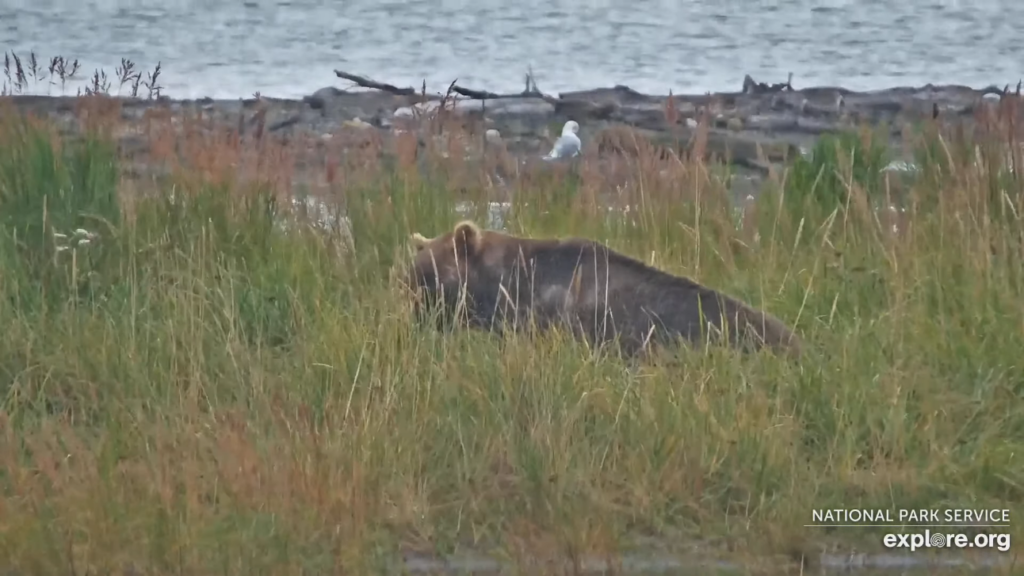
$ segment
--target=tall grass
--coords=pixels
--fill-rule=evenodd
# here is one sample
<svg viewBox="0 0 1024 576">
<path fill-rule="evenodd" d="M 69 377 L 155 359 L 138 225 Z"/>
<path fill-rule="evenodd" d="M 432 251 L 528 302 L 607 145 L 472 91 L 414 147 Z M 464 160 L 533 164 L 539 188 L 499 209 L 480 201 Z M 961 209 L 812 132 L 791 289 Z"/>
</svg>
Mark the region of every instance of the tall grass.
<svg viewBox="0 0 1024 576">
<path fill-rule="evenodd" d="M 723 350 L 685 353 L 685 365 L 632 367 L 598 356 L 561 334 L 501 339 L 477 332 L 442 335 L 415 325 L 397 279 L 407 262 L 409 233 L 438 234 L 455 224 L 454 191 L 404 163 L 349 165 L 333 192 L 343 196 L 351 224 L 351 244 L 308 226 L 277 226 L 287 208 L 267 181 L 197 178 L 184 167 L 150 194 L 127 196 L 113 145 L 99 136 L 63 142 L 39 122 L 6 113 L 0 126 L 0 442 L 0 562 L 23 573 L 105 572 L 132 565 L 149 573 L 365 573 L 379 570 L 405 550 L 451 552 L 468 548 L 512 556 L 615 554 L 655 538 L 660 546 L 743 557 L 828 542 L 830 535 L 804 530 L 812 508 L 1013 508 L 1015 523 L 1024 500 L 1024 401 L 1020 182 L 1002 164 L 980 162 L 958 151 L 979 141 L 992 151 L 995 131 L 957 142 L 935 131 L 920 145 L 944 150 L 942 163 L 923 161 L 899 212 L 875 211 L 868 193 L 878 193 L 880 180 L 842 176 L 850 160 L 841 152 L 795 170 L 748 209 L 739 227 L 720 183 L 698 162 L 643 159 L 623 197 L 632 206 L 628 218 L 605 218 L 599 180 L 584 164 L 571 186 L 554 177 L 517 190 L 507 226 L 517 234 L 587 236 L 765 307 L 795 326 L 813 351 L 799 367 L 768 355 L 742 356 Z M 816 217 L 788 201 L 824 179 L 843 201 L 817 202 Z M 877 550 L 880 531 L 843 532 L 845 545 Z M 242 146 L 183 133 L 199 156 L 212 157 L 209 146 Z"/>
</svg>

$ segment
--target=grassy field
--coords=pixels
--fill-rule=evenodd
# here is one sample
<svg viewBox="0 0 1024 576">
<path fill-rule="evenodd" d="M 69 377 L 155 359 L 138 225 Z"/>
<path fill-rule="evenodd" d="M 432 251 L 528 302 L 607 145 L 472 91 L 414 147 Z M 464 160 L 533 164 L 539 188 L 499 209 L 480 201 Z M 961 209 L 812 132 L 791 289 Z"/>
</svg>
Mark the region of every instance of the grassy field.
<svg viewBox="0 0 1024 576">
<path fill-rule="evenodd" d="M 486 198 L 480 177 L 455 159 L 424 176 L 408 153 L 387 164 L 355 157 L 324 167 L 331 192 L 343 200 L 351 220 L 351 245 L 314 227 L 274 224 L 290 205 L 275 199 L 274 183 L 231 178 L 245 154 L 267 159 L 260 174 L 287 175 L 287 151 L 181 132 L 189 160 L 160 182 L 124 178 L 109 128 L 98 121 L 83 141 L 62 141 L 50 126 L 4 108 L 0 115 L 0 484 L 0 564 L 24 574 L 106 573 L 130 564 L 149 574 L 372 573 L 406 550 L 446 554 L 470 549 L 509 557 L 611 555 L 649 545 L 738 559 L 832 546 L 880 551 L 881 528 L 830 533 L 806 529 L 813 508 L 1011 508 L 1016 538 L 1024 494 L 1024 346 L 1022 184 L 1008 169 L 1007 150 L 1017 149 L 1009 122 L 991 117 L 971 133 L 921 125 L 911 138 L 921 171 L 899 177 L 878 171 L 890 154 L 864 134 L 829 140 L 768 183 L 769 190 L 736 214 L 721 179 L 722 169 L 683 159 L 661 160 L 643 149 L 615 200 L 632 204 L 628 217 L 607 217 L 597 158 L 585 157 L 577 174 L 530 175 L 516 191 L 507 229 L 522 235 L 588 236 L 668 270 L 747 299 L 795 326 L 810 350 L 800 366 L 766 355 L 684 352 L 685 365 L 631 367 L 556 334 L 502 340 L 474 331 L 445 336 L 415 325 L 397 278 L 410 258 L 409 234 L 438 235 L 456 223 L 455 200 Z"/>
</svg>

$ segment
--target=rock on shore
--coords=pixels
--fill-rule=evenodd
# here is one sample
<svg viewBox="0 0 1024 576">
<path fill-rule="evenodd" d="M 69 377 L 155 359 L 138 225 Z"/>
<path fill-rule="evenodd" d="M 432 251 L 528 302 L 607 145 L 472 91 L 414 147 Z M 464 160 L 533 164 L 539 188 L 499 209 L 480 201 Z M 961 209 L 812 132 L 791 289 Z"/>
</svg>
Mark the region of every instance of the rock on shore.
<svg viewBox="0 0 1024 576">
<path fill-rule="evenodd" d="M 122 150 L 145 157 L 141 128 L 155 110 L 173 119 L 190 112 L 244 134 L 258 132 L 290 140 L 303 135 L 324 141 L 344 132 L 374 131 L 385 138 L 400 130 L 422 131 L 421 117 L 443 111 L 482 141 L 487 130 L 497 129 L 508 151 L 517 156 L 541 156 L 549 149 L 565 120 L 577 120 L 585 150 L 596 147 L 599 154 L 617 151 L 613 127 L 627 125 L 657 145 L 676 150 L 689 149 L 701 123 L 708 128 L 704 154 L 728 160 L 742 171 L 758 174 L 810 147 L 818 136 L 862 123 L 887 127 L 894 140 L 898 140 L 906 124 L 936 116 L 941 119 L 971 118 L 979 107 L 994 105 L 1000 98 L 1021 96 L 993 87 L 980 90 L 958 85 L 931 85 L 858 92 L 836 87 L 793 88 L 791 82 L 772 85 L 759 83 L 747 76 L 739 92 L 696 95 L 645 95 L 623 86 L 547 95 L 530 86 L 521 94 L 494 94 L 452 85 L 448 94 L 463 97 L 453 99 L 389 85 L 338 71 L 338 76 L 362 86 L 350 91 L 328 86 L 301 100 L 258 98 L 231 100 L 187 100 L 118 98 L 124 127 L 119 134 Z M 64 130 L 75 132 L 76 97 L 14 96 L 10 98 L 19 110 L 55 119 Z"/>
</svg>

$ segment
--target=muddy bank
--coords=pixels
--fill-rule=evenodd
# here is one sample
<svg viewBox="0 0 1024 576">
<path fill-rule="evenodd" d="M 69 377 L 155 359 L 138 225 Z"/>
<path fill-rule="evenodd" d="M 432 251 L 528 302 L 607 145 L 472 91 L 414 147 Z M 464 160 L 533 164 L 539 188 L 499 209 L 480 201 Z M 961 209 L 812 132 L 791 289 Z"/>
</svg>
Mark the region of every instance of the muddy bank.
<svg viewBox="0 0 1024 576">
<path fill-rule="evenodd" d="M 338 83 L 346 88 L 328 86 L 298 101 L 256 97 L 236 100 L 190 100 L 115 98 L 124 127 L 118 134 L 122 150 L 145 163 L 148 143 L 141 135 L 143 126 L 155 116 L 181 118 L 185 113 L 200 114 L 209 124 L 229 128 L 245 138 L 274 138 L 285 142 L 308 138 L 307 142 L 341 141 L 347 134 L 355 143 L 372 133 L 386 141 L 400 131 L 416 132 L 421 140 L 438 135 L 436 122 L 429 129 L 424 119 L 443 115 L 482 145 L 487 129 L 498 129 L 504 147 L 517 158 L 536 158 L 548 152 L 564 121 L 577 120 L 585 154 L 630 154 L 629 138 L 622 138 L 621 126 L 629 126 L 656 145 L 680 151 L 693 150 L 699 130 L 707 127 L 707 140 L 699 145 L 704 156 L 727 160 L 748 174 L 760 175 L 811 146 L 817 137 L 862 123 L 886 127 L 896 144 L 906 126 L 922 120 L 970 120 L 981 107 L 997 105 L 1002 98 L 1020 98 L 1020 89 L 990 87 L 983 89 L 952 85 L 931 85 L 859 92 L 836 87 L 794 87 L 791 80 L 776 84 L 760 83 L 747 76 L 737 92 L 695 95 L 648 95 L 620 86 L 549 95 L 541 92 L 527 79 L 527 89 L 519 94 L 496 94 L 452 84 L 443 96 L 408 87 L 398 87 L 338 71 Z M 77 97 L 15 96 L 9 98 L 18 109 L 55 119 L 64 131 L 74 132 L 80 128 L 75 116 Z"/>
</svg>

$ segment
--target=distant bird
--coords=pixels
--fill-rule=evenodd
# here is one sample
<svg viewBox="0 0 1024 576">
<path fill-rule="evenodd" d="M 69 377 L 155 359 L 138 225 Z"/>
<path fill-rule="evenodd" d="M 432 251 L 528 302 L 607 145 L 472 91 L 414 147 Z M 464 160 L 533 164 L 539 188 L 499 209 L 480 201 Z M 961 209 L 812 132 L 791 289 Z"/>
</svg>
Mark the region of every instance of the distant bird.
<svg viewBox="0 0 1024 576">
<path fill-rule="evenodd" d="M 582 146 L 581 141 L 577 135 L 580 127 L 576 121 L 570 120 L 565 123 L 562 133 L 547 156 L 542 157 L 545 160 L 551 160 L 578 156 Z"/>
<path fill-rule="evenodd" d="M 485 149 L 490 148 L 494 150 L 488 162 L 489 169 L 494 171 L 488 175 L 493 177 L 492 182 L 496 181 L 498 185 L 504 187 L 509 174 L 505 164 L 506 160 L 502 152 L 505 152 L 505 145 L 498 130 L 493 128 L 486 131 L 484 142 Z"/>
</svg>

